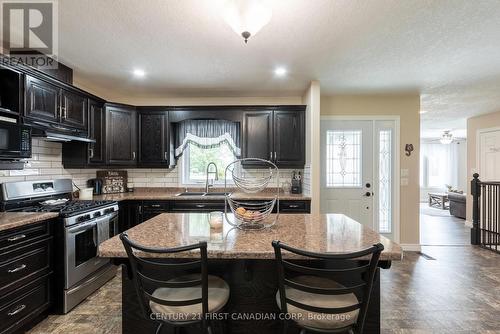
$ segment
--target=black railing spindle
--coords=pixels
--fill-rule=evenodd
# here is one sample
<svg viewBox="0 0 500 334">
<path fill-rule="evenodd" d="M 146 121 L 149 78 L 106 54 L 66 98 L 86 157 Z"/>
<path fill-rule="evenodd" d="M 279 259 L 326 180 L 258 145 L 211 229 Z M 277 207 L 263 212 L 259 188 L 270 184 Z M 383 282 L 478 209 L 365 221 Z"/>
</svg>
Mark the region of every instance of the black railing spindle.
<svg viewBox="0 0 500 334">
<path fill-rule="evenodd" d="M 499 245 L 500 247 L 500 182 L 483 182 L 479 180 L 479 175 L 475 173 L 471 182 L 471 193 L 473 197 L 472 214 L 471 244 L 476 245 L 492 250 L 496 252 L 500 252 Z"/>
</svg>

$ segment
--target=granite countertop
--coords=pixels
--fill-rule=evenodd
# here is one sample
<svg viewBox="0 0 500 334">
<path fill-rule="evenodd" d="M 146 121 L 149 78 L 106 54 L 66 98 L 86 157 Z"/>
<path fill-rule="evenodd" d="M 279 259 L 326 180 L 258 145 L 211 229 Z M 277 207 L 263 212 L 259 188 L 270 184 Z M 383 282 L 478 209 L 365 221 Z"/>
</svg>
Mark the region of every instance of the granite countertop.
<svg viewBox="0 0 500 334">
<path fill-rule="evenodd" d="M 178 194 L 185 191 L 185 189 L 179 188 L 136 188 L 134 192 L 98 195 L 93 197 L 94 200 L 112 200 L 116 201 L 131 200 L 211 200 L 224 200 L 224 196 L 175 196 Z M 231 193 L 232 198 L 244 200 L 268 200 L 273 199 L 276 194 L 276 191 L 272 189 L 267 189 L 262 192 L 251 194 L 235 191 L 232 189 L 228 189 Z M 279 200 L 311 200 L 311 197 L 301 194 L 288 194 L 280 193 Z M 223 192 L 224 188 L 215 188 L 210 190 L 210 192 Z M 194 189 L 190 188 L 188 192 L 204 192 L 204 189 Z"/>
<path fill-rule="evenodd" d="M 128 230 L 128 234 L 131 239 L 145 246 L 167 248 L 192 244 L 201 241 L 208 241 L 208 258 L 225 259 L 274 259 L 274 251 L 271 245 L 272 240 L 279 240 L 294 247 L 314 252 L 346 252 L 360 250 L 379 242 L 384 245 L 385 249 L 381 255 L 381 260 L 402 260 L 402 250 L 400 246 L 370 229 L 342 214 L 315 215 L 307 214 L 280 214 L 278 223 L 269 229 L 258 231 L 243 231 L 235 228 L 225 221 L 222 230 L 211 230 L 208 223 L 208 214 L 202 213 L 164 213 Z M 119 237 L 116 236 L 99 245 L 99 257 L 122 258 L 127 256 Z M 186 252 L 174 255 L 186 257 L 198 256 L 196 252 Z"/>
<path fill-rule="evenodd" d="M 0 231 L 2 231 L 23 226 L 26 225 L 58 217 L 59 214 L 54 212 L 40 212 L 36 213 L 24 212 L 0 212 Z"/>
</svg>

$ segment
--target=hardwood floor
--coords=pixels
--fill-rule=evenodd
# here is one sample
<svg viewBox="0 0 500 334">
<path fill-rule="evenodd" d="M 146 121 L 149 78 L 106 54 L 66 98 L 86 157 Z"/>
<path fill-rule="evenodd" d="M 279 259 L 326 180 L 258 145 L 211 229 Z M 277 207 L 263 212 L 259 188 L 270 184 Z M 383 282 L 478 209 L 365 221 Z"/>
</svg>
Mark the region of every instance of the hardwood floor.
<svg viewBox="0 0 500 334">
<path fill-rule="evenodd" d="M 414 252 L 405 253 L 405 259 L 401 262 L 394 262 L 391 270 L 382 270 L 381 279 L 382 303 L 382 333 L 390 334 L 451 333 L 456 334 L 475 333 L 500 334 L 500 255 L 486 250 L 470 246 L 425 246 L 421 251 L 433 259 L 429 259 Z M 120 281 L 117 277 L 111 281 L 67 315 L 59 316 L 51 316 L 41 323 L 30 332 L 34 334 L 45 333 L 121 333 L 121 300 Z"/>
</svg>

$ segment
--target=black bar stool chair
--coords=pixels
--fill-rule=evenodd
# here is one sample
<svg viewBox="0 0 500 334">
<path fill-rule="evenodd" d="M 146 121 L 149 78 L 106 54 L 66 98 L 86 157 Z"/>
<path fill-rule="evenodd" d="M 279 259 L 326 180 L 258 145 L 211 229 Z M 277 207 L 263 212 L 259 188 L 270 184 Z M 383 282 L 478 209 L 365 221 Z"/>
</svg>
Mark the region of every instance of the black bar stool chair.
<svg viewBox="0 0 500 334">
<path fill-rule="evenodd" d="M 302 329 L 300 334 L 309 333 L 363 333 L 365 320 L 378 262 L 381 253 L 384 248 L 380 243 L 366 249 L 351 253 L 326 254 L 309 252 L 291 247 L 278 241 L 273 241 L 278 272 L 279 288 L 276 297 L 277 302 L 282 314 L 282 319 L 290 318 Z M 298 255 L 304 259 L 299 261 L 287 260 L 282 259 L 282 250 Z M 285 320 L 283 324 L 283 333 L 287 333 L 289 323 Z"/>
<path fill-rule="evenodd" d="M 166 324 L 174 328 L 177 334 L 182 327 L 201 325 L 201 333 L 209 334 L 213 332 L 212 325 L 207 316 L 223 309 L 229 299 L 230 289 L 228 285 L 223 279 L 208 274 L 207 246 L 206 242 L 185 246 L 167 249 L 146 247 L 138 244 L 131 240 L 125 232 L 119 235 L 125 248 L 130 262 L 133 281 L 142 310 L 147 318 L 159 323 L 156 330 L 157 334 L 161 332 L 162 326 Z M 165 258 L 158 255 L 178 253 L 200 249 L 200 259 L 194 260 L 190 259 L 180 260 Z"/>
</svg>

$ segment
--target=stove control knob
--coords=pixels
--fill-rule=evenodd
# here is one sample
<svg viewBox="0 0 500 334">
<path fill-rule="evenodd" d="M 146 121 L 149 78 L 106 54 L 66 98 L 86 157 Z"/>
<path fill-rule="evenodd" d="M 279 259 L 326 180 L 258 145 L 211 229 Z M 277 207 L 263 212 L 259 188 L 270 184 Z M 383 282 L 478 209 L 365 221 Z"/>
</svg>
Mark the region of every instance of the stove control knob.
<svg viewBox="0 0 500 334">
<path fill-rule="evenodd" d="M 94 213 L 94 217 L 98 217 L 101 216 L 101 212 L 99 211 Z"/>
<path fill-rule="evenodd" d="M 106 209 L 104 211 L 105 214 L 109 213 L 113 213 L 115 211 L 114 207 Z"/>
<path fill-rule="evenodd" d="M 88 214 L 86 215 L 84 215 L 77 218 L 78 222 L 83 222 L 91 219 L 90 215 Z"/>
</svg>

